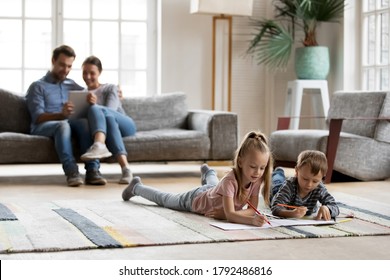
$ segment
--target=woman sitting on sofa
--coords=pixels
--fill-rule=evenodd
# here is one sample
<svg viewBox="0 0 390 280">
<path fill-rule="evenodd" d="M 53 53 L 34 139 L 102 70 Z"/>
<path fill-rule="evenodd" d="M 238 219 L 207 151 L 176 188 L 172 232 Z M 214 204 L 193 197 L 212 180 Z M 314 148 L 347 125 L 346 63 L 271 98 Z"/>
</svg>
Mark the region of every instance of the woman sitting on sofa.
<svg viewBox="0 0 390 280">
<path fill-rule="evenodd" d="M 123 184 L 128 184 L 133 178 L 127 159 L 127 152 L 122 137 L 131 136 L 136 133 L 136 126 L 132 118 L 126 115 L 125 111 L 123 110 L 118 92 L 118 87 L 113 84 L 100 84 L 99 77 L 103 69 L 100 59 L 95 56 L 91 56 L 86 58 L 82 65 L 82 75 L 89 91 L 88 98 L 89 103 L 93 104 L 88 111 L 88 118 L 90 126 L 91 135 L 93 136 L 94 144 L 90 147 L 86 153 L 81 156 L 81 160 L 85 161 L 103 158 L 111 156 L 107 149 L 115 156 L 122 170 L 122 176 L 118 183 Z M 99 128 L 94 124 L 99 124 Z"/>
</svg>

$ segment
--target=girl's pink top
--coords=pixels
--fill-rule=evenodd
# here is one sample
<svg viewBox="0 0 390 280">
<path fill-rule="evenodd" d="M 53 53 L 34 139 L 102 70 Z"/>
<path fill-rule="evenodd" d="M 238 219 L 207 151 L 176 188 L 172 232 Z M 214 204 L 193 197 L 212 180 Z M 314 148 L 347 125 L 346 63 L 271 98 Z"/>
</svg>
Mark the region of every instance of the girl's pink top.
<svg viewBox="0 0 390 280">
<path fill-rule="evenodd" d="M 231 197 L 234 198 L 234 205 L 236 211 L 241 210 L 251 196 L 259 196 L 260 188 L 261 182 L 262 184 L 262 179 L 260 179 L 255 182 L 250 184 L 244 191 L 244 195 L 245 199 L 241 202 L 238 201 L 237 190 L 238 192 L 238 184 L 234 174 L 233 170 L 232 170 L 222 178 L 218 185 L 212 188 L 207 191 L 200 194 L 193 199 L 192 206 L 192 211 L 204 215 L 214 210 L 222 210 L 223 206 L 222 200 L 223 196 Z"/>
</svg>

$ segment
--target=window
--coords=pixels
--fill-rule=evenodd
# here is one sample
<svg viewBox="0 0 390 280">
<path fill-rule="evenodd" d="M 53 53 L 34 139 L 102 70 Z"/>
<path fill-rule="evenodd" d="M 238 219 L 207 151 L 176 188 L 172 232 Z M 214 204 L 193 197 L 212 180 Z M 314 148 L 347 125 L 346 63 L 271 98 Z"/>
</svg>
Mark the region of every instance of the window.
<svg viewBox="0 0 390 280">
<path fill-rule="evenodd" d="M 0 0 L 0 75 L 1 87 L 24 95 L 28 87 L 31 83 L 44 75 L 51 66 L 51 55 L 54 48 L 62 43 L 72 46 L 75 50 L 77 55 L 71 72 L 68 77 L 77 81 L 80 85 L 84 85 L 81 74 L 81 64 L 86 57 L 92 54 L 97 56 L 102 60 L 103 70 L 101 77 L 101 82 L 115 83 L 120 85 L 125 96 L 146 95 L 156 93 L 156 0 L 4 0 Z"/>
<path fill-rule="evenodd" d="M 390 73 L 389 44 L 389 15 L 390 11 L 389 0 L 363 0 L 362 11 L 363 26 L 362 43 L 363 56 L 362 57 L 362 88 L 366 90 L 390 90 Z"/>
</svg>

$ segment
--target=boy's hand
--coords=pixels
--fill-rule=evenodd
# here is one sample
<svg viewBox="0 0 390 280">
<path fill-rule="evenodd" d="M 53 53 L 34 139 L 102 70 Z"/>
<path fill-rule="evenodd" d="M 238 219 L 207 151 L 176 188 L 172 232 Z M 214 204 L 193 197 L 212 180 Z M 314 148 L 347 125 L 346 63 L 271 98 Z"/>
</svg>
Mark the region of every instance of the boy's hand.
<svg viewBox="0 0 390 280">
<path fill-rule="evenodd" d="M 320 207 L 316 217 L 316 220 L 320 220 L 322 219 L 328 221 L 332 218 L 331 217 L 330 211 L 328 207 L 323 205 L 323 206 Z"/>
<path fill-rule="evenodd" d="M 301 206 L 293 210 L 291 210 L 292 213 L 294 218 L 300 218 L 304 217 L 307 211 L 307 207 L 303 206 Z"/>
</svg>

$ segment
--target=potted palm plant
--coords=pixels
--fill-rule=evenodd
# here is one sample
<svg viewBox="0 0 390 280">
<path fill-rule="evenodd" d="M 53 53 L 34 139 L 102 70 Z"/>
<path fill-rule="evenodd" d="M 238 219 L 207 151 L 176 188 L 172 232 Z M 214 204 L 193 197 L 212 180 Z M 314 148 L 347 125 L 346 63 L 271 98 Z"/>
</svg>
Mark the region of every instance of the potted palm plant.
<svg viewBox="0 0 390 280">
<path fill-rule="evenodd" d="M 275 18 L 271 19 L 253 20 L 256 32 L 246 52 L 252 54 L 259 64 L 263 64 L 272 69 L 285 69 L 291 56 L 295 44 L 296 34 L 302 34 L 303 38 L 301 40 L 303 47 L 296 48 L 295 53 L 295 71 L 299 79 L 326 79 L 329 71 L 329 52 L 327 47 L 322 47 L 318 46 L 316 35 L 317 28 L 320 22 L 338 22 L 343 16 L 345 5 L 345 0 L 274 0 L 273 2 L 275 9 Z M 320 62 L 323 62 L 324 66 L 320 66 Z M 312 65 L 306 64 L 314 61 Z"/>
</svg>

